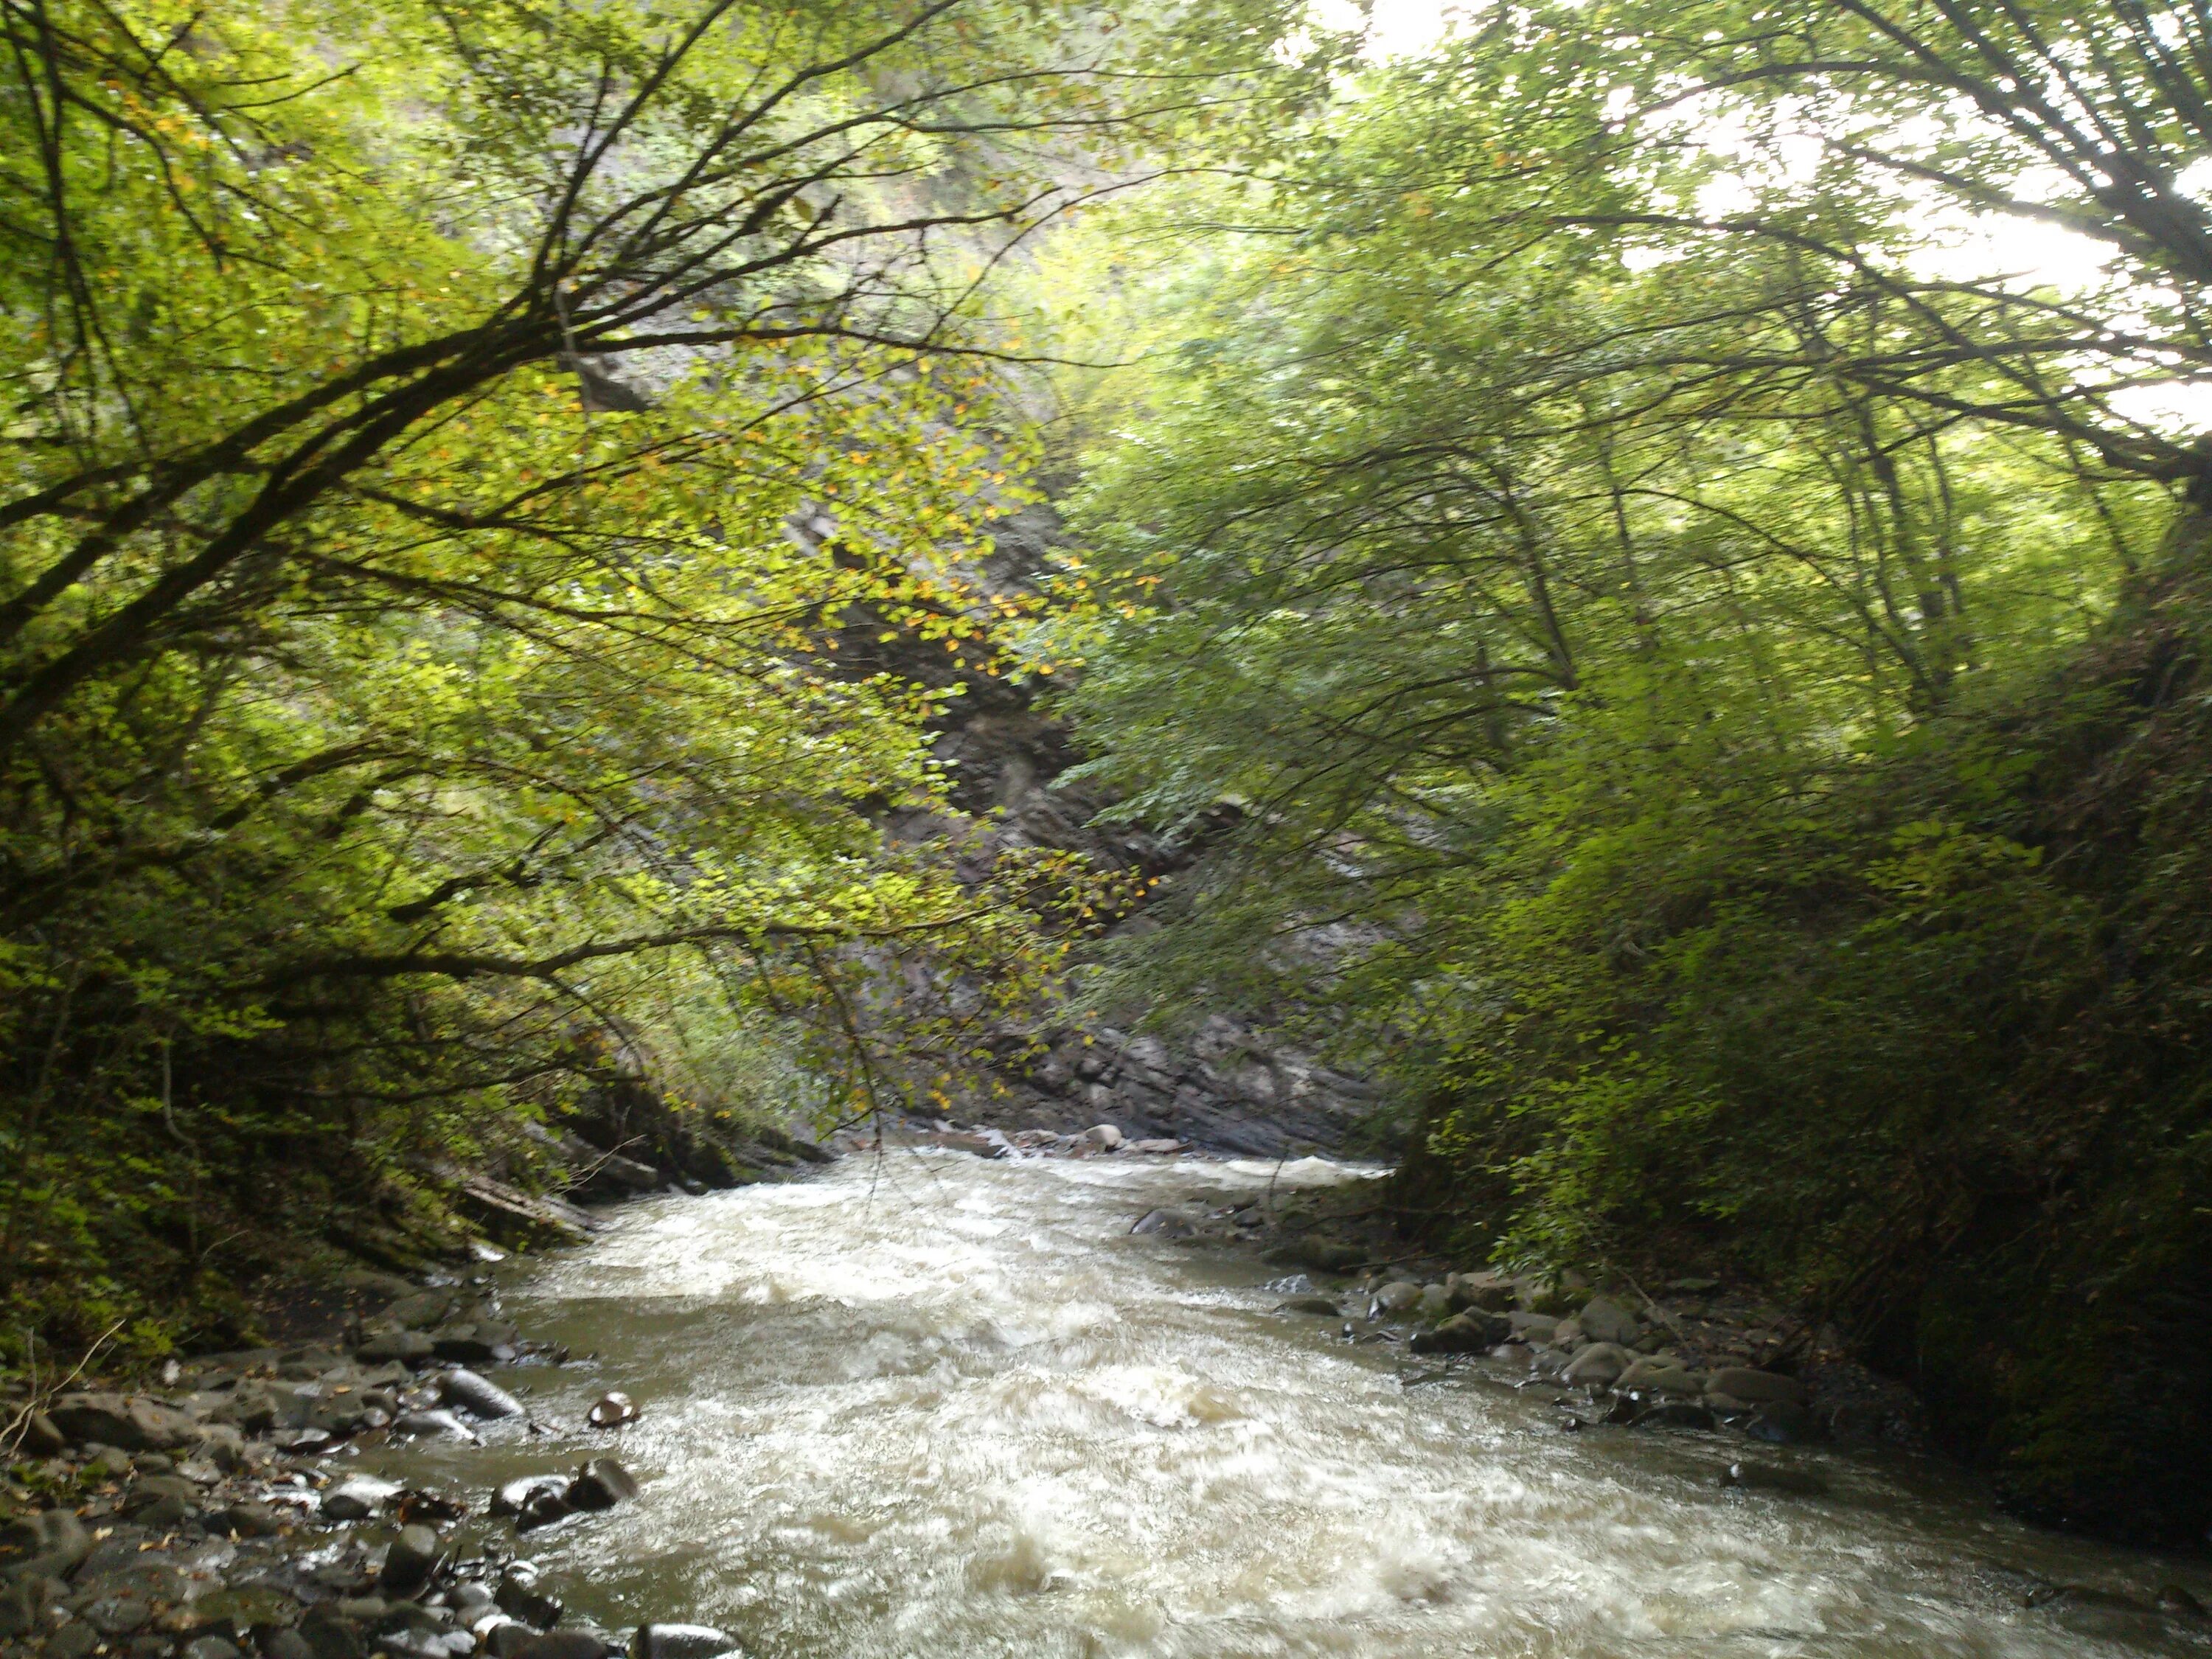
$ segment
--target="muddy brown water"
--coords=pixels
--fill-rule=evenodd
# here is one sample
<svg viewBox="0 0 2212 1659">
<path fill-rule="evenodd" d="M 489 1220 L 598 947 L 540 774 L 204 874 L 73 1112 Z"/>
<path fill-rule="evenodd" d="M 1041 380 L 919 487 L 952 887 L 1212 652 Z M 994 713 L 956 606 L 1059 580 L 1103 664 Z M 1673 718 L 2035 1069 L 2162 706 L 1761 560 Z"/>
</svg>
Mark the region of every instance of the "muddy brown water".
<svg viewBox="0 0 2212 1659">
<path fill-rule="evenodd" d="M 2212 1601 L 2203 1565 L 2107 1549 L 2012 1523 L 1955 1471 L 1894 1454 L 1760 1449 L 1761 1457 L 1819 1473 L 1831 1495 L 1812 1498 L 1721 1490 L 1717 1474 L 1746 1443 L 1702 1434 L 1560 1430 L 1556 1388 L 1515 1388 L 1522 1373 L 1498 1360 L 1456 1367 L 1442 1381 L 1393 1347 L 1348 1345 L 1328 1321 L 1274 1313 L 1283 1273 L 1227 1248 L 1198 1249 L 1129 1234 L 1132 1220 L 1156 1203 L 1240 1199 L 1267 1187 L 1272 1165 L 1111 1158 L 991 1164 L 962 1153 L 912 1152 L 848 1159 L 813 1182 L 629 1204 L 587 1247 L 507 1272 L 505 1305 L 526 1331 L 592 1358 L 495 1372 L 553 1432 L 495 1425 L 486 1444 L 365 1450 L 358 1465 L 471 1492 L 611 1451 L 642 1481 L 637 1502 L 534 1533 L 520 1543 L 577 1613 L 617 1633 L 647 1618 L 720 1625 L 760 1659 L 1278 1659 L 1480 1656 L 1481 1659 L 2075 1658 L 2212 1652 L 2212 1635 L 2126 1606 L 2176 1582 Z M 583 1426 L 590 1401 L 613 1387 L 638 1401 L 641 1419 L 616 1432 Z M 2112 1601 L 2020 1606 L 2026 1575 L 2089 1586 Z M 1277 1188 L 1359 1174 L 1309 1160 Z"/>
</svg>

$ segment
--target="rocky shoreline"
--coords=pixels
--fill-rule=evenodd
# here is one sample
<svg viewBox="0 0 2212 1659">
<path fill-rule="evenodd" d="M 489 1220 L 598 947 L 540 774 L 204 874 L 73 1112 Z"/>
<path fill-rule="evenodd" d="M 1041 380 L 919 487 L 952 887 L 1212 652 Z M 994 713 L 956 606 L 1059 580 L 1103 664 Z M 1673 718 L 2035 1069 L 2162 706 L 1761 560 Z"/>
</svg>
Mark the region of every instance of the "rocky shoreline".
<svg viewBox="0 0 2212 1659">
<path fill-rule="evenodd" d="M 158 1392 L 76 1389 L 39 1399 L 19 1389 L 3 1401 L 10 1463 L 0 1547 L 0 1652 L 63 1659 L 244 1659 L 457 1658 L 482 1650 L 494 1659 L 604 1659 L 625 1647 L 637 1659 L 712 1659 L 738 1646 L 722 1632 L 677 1623 L 646 1624 L 626 1638 L 570 1621 L 520 1549 L 535 1528 L 629 1501 L 639 1489 L 617 1456 L 589 1456 L 577 1467 L 507 1483 L 484 1500 L 375 1479 L 331 1461 L 341 1449 L 417 1437 L 477 1443 L 490 1425 L 517 1421 L 528 1437 L 548 1431 L 516 1394 L 532 1368 L 567 1364 L 566 1352 L 534 1344 L 503 1319 L 489 1284 L 416 1285 L 395 1277 L 362 1273 L 351 1288 L 384 1291 L 385 1305 L 347 1342 L 215 1355 L 167 1365 Z M 453 1525 L 474 1510 L 511 1520 L 514 1537 L 460 1548 Z M 637 1414 L 623 1395 L 611 1393 L 592 1406 L 586 1428 L 612 1433 Z M 474 1369 L 500 1367 L 499 1382 Z"/>
</svg>

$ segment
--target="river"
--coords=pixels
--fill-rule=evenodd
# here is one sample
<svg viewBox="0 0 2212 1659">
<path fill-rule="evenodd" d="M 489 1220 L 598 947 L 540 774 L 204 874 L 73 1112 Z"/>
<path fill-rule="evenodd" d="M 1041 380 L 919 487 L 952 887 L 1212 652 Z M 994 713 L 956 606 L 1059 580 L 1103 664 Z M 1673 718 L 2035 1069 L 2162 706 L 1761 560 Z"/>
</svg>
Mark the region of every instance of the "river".
<svg viewBox="0 0 2212 1659">
<path fill-rule="evenodd" d="M 375 1455 L 386 1470 L 474 1489 L 611 1449 L 639 1476 L 643 1496 L 613 1512 L 572 1518 L 521 1542 L 575 1610 L 617 1632 L 646 1618 L 713 1623 L 738 1634 L 754 1659 L 1274 1659 L 1274 1656 L 1757 1659 L 1802 1656 L 2050 1659 L 2212 1651 L 2212 1642 L 2154 1615 L 2085 1605 L 2021 1606 L 2023 1572 L 2148 1600 L 2168 1582 L 2209 1593 L 2202 1567 L 2099 1547 L 2009 1522 L 1955 1472 L 1896 1453 L 1765 1452 L 1826 1476 L 1832 1494 L 1814 1499 L 1721 1490 L 1716 1477 L 1744 1442 L 1613 1428 L 1564 1433 L 1553 1387 L 1521 1388 L 1504 1362 L 1416 1368 L 1398 1347 L 1348 1344 L 1328 1321 L 1275 1313 L 1282 1273 L 1244 1255 L 1130 1236 L 1131 1221 L 1154 1204 L 1263 1188 L 1268 1166 L 1126 1158 L 1007 1163 L 927 1151 L 851 1158 L 810 1182 L 633 1202 L 587 1247 L 512 1270 L 502 1291 L 510 1317 L 580 1358 L 505 1374 L 556 1434 L 532 1440 L 509 1425 L 484 1449 L 428 1446 Z M 580 1428 L 587 1405 L 608 1387 L 628 1391 L 642 1416 L 617 1433 Z M 1310 1163 L 1303 1178 L 1346 1176 Z"/>
</svg>

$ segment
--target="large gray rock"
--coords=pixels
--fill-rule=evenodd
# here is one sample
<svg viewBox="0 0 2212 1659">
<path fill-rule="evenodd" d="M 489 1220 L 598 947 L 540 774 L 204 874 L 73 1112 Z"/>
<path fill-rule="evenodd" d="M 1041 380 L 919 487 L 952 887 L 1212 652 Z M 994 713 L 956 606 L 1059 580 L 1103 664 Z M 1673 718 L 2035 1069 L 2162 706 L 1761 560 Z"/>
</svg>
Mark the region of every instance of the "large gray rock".
<svg viewBox="0 0 2212 1659">
<path fill-rule="evenodd" d="M 1404 1313 L 1413 1309 L 1421 1301 L 1422 1285 L 1410 1279 L 1400 1279 L 1385 1284 L 1376 1291 L 1373 1299 L 1376 1306 L 1386 1314 Z"/>
<path fill-rule="evenodd" d="M 441 1396 L 447 1404 L 459 1406 L 481 1419 L 497 1419 L 525 1415 L 525 1407 L 512 1395 L 470 1370 L 456 1369 L 446 1374 L 441 1383 Z"/>
<path fill-rule="evenodd" d="M 1496 1316 L 1471 1310 L 1448 1318 L 1431 1330 L 1415 1334 L 1407 1346 L 1413 1353 L 1482 1353 L 1505 1339 L 1510 1332 L 1504 1320 Z"/>
<path fill-rule="evenodd" d="M 558 1622 L 564 1609 L 562 1601 L 539 1588 L 537 1572 L 526 1563 L 518 1562 L 507 1568 L 495 1592 L 495 1601 L 499 1608 L 525 1625 L 547 1631 Z"/>
<path fill-rule="evenodd" d="M 1616 1382 L 1637 1361 L 1637 1357 L 1617 1343 L 1595 1342 L 1578 1352 L 1565 1368 L 1562 1379 L 1570 1383 L 1608 1386 Z"/>
<path fill-rule="evenodd" d="M 1517 1310 L 1505 1316 L 1513 1336 L 1522 1341 L 1536 1344 L 1549 1344 L 1555 1337 L 1560 1321 L 1554 1316 Z"/>
<path fill-rule="evenodd" d="M 1692 1398 L 1704 1395 L 1706 1384 L 1705 1377 L 1681 1366 L 1678 1362 L 1642 1357 L 1616 1377 L 1613 1387 L 1619 1391 L 1638 1390 L 1650 1394 Z"/>
<path fill-rule="evenodd" d="M 1582 1332 L 1594 1341 L 1626 1346 L 1633 1345 L 1643 1334 L 1644 1326 L 1634 1316 L 1606 1297 L 1594 1297 L 1583 1308 L 1577 1317 Z"/>
<path fill-rule="evenodd" d="M 163 1451 L 191 1445 L 199 1437 L 199 1427 L 190 1415 L 144 1396 L 106 1393 L 78 1393 L 62 1395 L 47 1413 L 58 1430 L 75 1443 L 96 1443 L 131 1451 Z"/>
<path fill-rule="evenodd" d="M 1131 1229 L 1133 1234 L 1160 1237 L 1170 1239 L 1194 1237 L 1205 1218 L 1196 1212 L 1176 1206 L 1164 1206 L 1149 1212 L 1137 1221 Z"/>
<path fill-rule="evenodd" d="M 536 1498 L 548 1494 L 557 1497 L 566 1491 L 570 1478 L 561 1474 L 553 1474 L 522 1477 L 505 1483 L 497 1489 L 489 1507 L 492 1516 L 514 1516 L 526 1513 Z"/>
<path fill-rule="evenodd" d="M 1499 1314 L 1507 1311 L 1516 1305 L 1516 1293 L 1513 1281 L 1507 1276 L 1491 1270 L 1453 1275 L 1446 1283 L 1455 1310 L 1475 1309 Z"/>
<path fill-rule="evenodd" d="M 713 1659 L 738 1650 L 738 1638 L 713 1627 L 688 1624 L 653 1623 L 641 1625 L 633 1634 L 629 1647 L 629 1659 Z"/>
</svg>

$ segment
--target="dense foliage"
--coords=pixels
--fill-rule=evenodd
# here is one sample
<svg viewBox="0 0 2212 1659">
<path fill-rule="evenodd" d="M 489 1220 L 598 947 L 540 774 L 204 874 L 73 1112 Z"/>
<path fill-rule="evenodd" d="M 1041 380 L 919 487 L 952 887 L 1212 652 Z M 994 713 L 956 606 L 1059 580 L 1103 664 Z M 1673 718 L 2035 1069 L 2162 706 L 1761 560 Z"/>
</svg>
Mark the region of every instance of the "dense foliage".
<svg viewBox="0 0 2212 1659">
<path fill-rule="evenodd" d="M 894 809 L 945 815 L 921 690 L 836 661 L 837 635 L 863 623 L 987 667 L 994 606 L 967 578 L 993 517 L 1021 501 L 1022 440 L 1000 416 L 990 367 L 1020 344 L 984 279 L 1122 154 L 1197 124 L 1231 136 L 1303 84 L 1265 5 L 1224 8 L 1225 34 L 1000 0 L 603 7 L 402 0 L 206 8 L 161 0 L 5 0 L 0 106 L 0 1294 L 20 1321 L 86 1333 L 121 1316 L 189 1328 L 284 1242 L 370 1196 L 434 1212 L 437 1159 L 481 1152 L 583 1088 L 642 1072 L 711 1111 L 857 1109 L 933 1089 L 1051 971 L 1053 916 L 1072 872 L 1030 860 L 980 872 L 882 830 Z"/>
<path fill-rule="evenodd" d="M 1224 994 L 1283 1008 L 1395 1080 L 1419 1129 L 1406 1193 L 1469 1245 L 1510 1258 L 1747 1272 L 1817 1301 L 1869 1352 L 1921 1379 L 1951 1429 L 2032 1512 L 2146 1535 L 2195 1535 L 2212 1519 L 2208 1402 L 2172 1352 L 2211 1310 L 2203 803 L 2212 762 L 2201 713 L 2205 477 L 2181 392 L 2203 378 L 2212 230 L 2201 196 L 2211 36 L 2197 13 L 2129 4 L 1613 3 L 1487 13 L 1435 56 L 1371 71 L 1270 173 L 1146 206 L 1119 231 L 1121 304 L 1101 333 L 1150 350 L 1145 380 L 1090 392 L 1091 466 L 1079 510 L 1115 600 L 1086 631 L 1078 712 L 1132 813 L 1188 823 L 1234 804 L 1239 828 L 1103 966 L 1099 997 L 1173 1009 Z M 2062 228 L 2095 256 L 2067 287 L 2008 269 L 2035 226 Z"/>
</svg>

